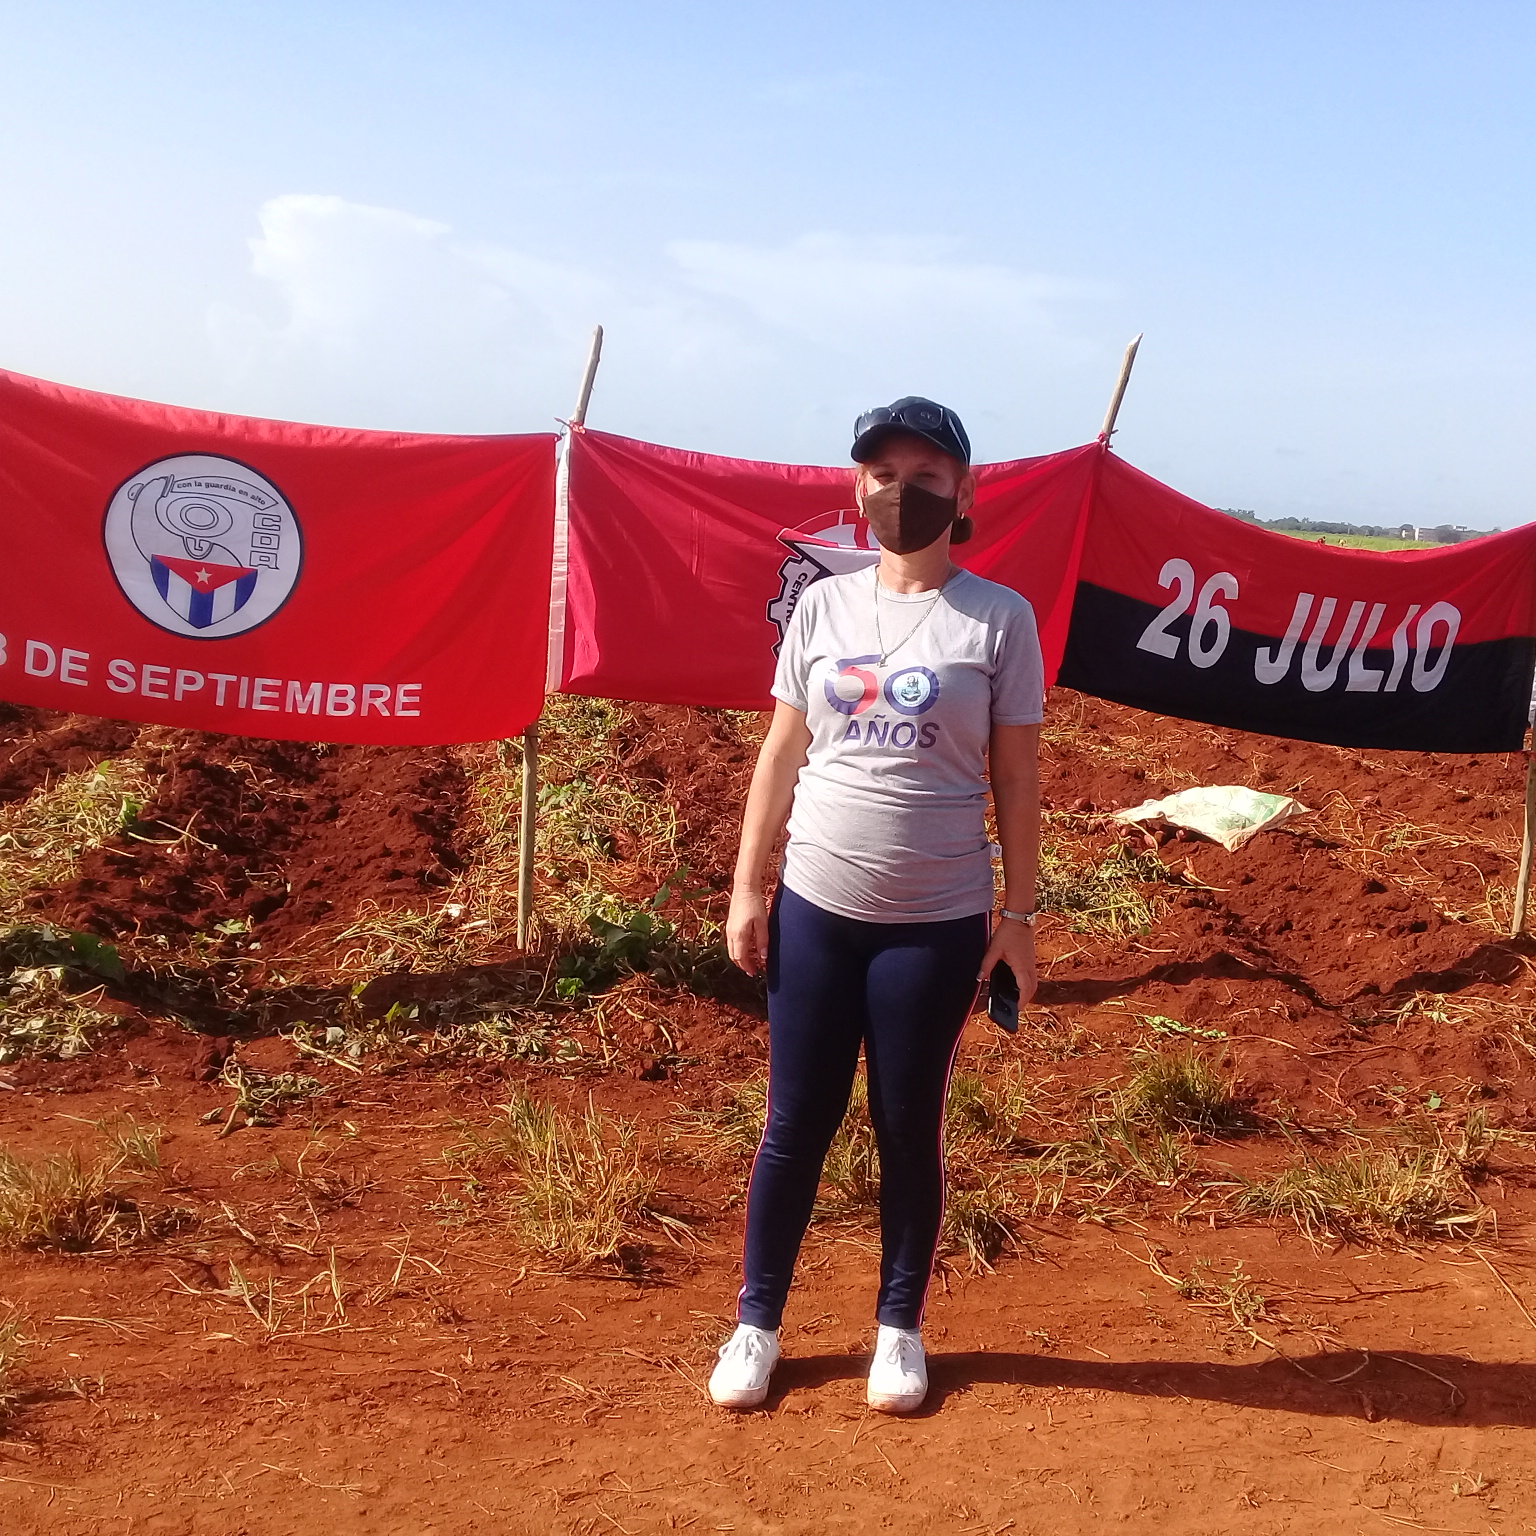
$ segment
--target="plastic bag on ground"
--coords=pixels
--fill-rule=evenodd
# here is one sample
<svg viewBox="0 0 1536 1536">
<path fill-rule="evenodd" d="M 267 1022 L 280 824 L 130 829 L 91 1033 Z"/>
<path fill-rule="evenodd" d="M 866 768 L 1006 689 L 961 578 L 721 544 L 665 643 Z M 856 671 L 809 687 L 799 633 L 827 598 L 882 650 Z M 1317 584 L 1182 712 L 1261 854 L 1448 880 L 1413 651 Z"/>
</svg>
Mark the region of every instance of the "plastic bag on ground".
<svg viewBox="0 0 1536 1536">
<path fill-rule="evenodd" d="M 1125 823 L 1141 823 L 1161 819 L 1175 826 L 1195 831 L 1235 851 L 1257 834 L 1280 825 L 1309 809 L 1292 797 L 1266 793 L 1241 786 L 1201 786 L 1114 813 L 1113 820 Z"/>
</svg>

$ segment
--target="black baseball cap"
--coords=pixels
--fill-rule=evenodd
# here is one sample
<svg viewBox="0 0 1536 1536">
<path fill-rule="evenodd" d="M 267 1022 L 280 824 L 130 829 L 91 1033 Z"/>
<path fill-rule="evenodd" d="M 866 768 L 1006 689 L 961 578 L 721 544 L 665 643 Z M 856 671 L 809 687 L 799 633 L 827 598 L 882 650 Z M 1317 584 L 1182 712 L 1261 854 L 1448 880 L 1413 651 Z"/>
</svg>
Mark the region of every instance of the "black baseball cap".
<svg viewBox="0 0 1536 1536">
<path fill-rule="evenodd" d="M 892 434 L 904 433 L 922 438 L 943 452 L 969 466 L 971 453 L 969 438 L 959 418 L 949 409 L 923 397 L 908 396 L 897 400 L 890 405 L 867 410 L 857 418 L 851 456 L 855 462 L 866 463 L 875 456 L 881 443 Z"/>
</svg>

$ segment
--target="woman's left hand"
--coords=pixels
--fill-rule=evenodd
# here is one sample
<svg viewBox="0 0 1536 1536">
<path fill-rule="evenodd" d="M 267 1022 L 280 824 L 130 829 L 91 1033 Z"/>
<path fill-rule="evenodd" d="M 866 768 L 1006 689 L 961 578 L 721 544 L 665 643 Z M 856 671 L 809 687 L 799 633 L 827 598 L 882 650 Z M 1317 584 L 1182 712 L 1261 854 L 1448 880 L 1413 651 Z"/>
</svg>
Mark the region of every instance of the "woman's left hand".
<svg viewBox="0 0 1536 1536">
<path fill-rule="evenodd" d="M 1018 983 L 1021 1005 L 1029 1002 L 1037 987 L 1037 970 L 1034 927 L 1010 918 L 999 918 L 983 959 L 980 974 L 982 979 L 986 979 L 999 961 L 1008 965 Z"/>
</svg>

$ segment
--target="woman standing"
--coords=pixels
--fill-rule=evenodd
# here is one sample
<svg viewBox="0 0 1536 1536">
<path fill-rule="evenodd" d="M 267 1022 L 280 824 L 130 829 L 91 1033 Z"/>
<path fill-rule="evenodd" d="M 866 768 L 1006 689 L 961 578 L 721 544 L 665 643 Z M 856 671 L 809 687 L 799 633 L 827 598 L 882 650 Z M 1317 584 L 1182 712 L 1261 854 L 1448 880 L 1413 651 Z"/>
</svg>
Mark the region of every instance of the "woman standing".
<svg viewBox="0 0 1536 1536">
<path fill-rule="evenodd" d="M 882 551 L 877 567 L 816 582 L 798 601 L 782 647 L 773 692 L 778 703 L 749 788 L 727 930 L 730 958 L 751 975 L 766 967 L 770 1030 L 769 1093 L 765 1132 L 751 1172 L 739 1327 L 722 1349 L 709 1388 L 717 1405 L 743 1409 L 763 1402 L 779 1351 L 778 1328 L 827 1150 L 847 1107 L 861 1044 L 882 1174 L 879 1333 L 867 1391 L 871 1407 L 895 1413 L 916 1410 L 928 1391 L 920 1328 L 943 1216 L 943 1112 L 959 1038 L 983 979 L 1000 960 L 1012 968 L 1024 999 L 1034 991 L 1034 904 L 1039 818 L 1036 752 L 1043 704 L 1042 665 L 1031 606 L 1015 592 L 956 568 L 950 544 L 969 537 L 975 488 L 968 437 L 954 413 L 926 399 L 908 397 L 860 417 L 855 428 L 856 498 Z M 1002 913 L 991 927 L 994 885 L 985 818 L 988 766 L 1006 878 Z M 762 894 L 763 867 L 787 819 L 789 840 L 771 913 Z"/>
</svg>

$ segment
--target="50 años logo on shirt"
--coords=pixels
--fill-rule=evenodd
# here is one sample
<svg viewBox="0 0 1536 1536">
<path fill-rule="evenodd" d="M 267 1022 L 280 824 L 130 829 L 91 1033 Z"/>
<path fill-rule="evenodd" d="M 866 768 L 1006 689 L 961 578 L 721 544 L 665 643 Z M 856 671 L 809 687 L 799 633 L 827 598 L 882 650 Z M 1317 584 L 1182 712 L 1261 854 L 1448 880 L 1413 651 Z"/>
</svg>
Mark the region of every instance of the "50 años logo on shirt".
<svg viewBox="0 0 1536 1536">
<path fill-rule="evenodd" d="M 112 570 L 125 597 L 148 620 L 173 634 L 218 640 L 247 632 L 274 616 L 289 598 L 299 576 L 303 535 L 284 494 L 265 476 L 233 459 L 209 454 L 184 454 L 161 459 L 143 468 L 120 486 L 108 504 L 103 535 Z"/>
<path fill-rule="evenodd" d="M 909 717 L 925 714 L 938 700 L 940 689 L 939 679 L 932 670 L 921 666 L 906 666 L 890 673 L 882 684 L 870 665 L 880 663 L 878 654 L 838 660 L 834 673 L 824 679 L 825 698 L 834 709 L 845 715 L 859 716 L 872 707 L 883 697 L 886 704 L 900 714 Z M 858 696 L 853 696 L 853 687 L 859 688 Z"/>
</svg>

